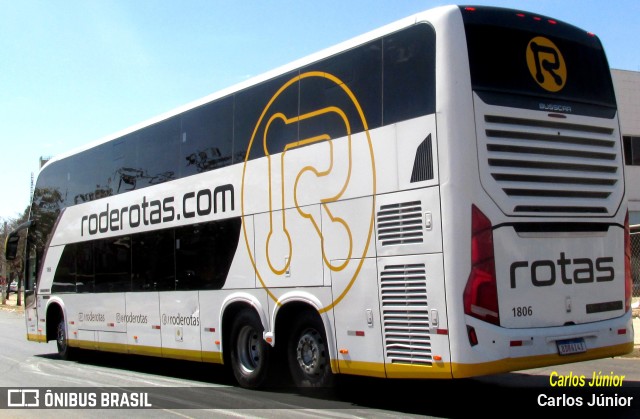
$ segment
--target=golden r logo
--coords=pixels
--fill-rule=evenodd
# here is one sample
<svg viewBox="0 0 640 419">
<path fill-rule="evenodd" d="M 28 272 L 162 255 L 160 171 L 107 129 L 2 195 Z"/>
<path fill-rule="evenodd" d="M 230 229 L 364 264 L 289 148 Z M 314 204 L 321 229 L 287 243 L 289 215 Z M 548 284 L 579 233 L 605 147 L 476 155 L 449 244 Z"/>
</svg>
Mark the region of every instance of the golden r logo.
<svg viewBox="0 0 640 419">
<path fill-rule="evenodd" d="M 527 46 L 526 55 L 526 59 L 529 70 L 535 81 L 544 89 L 551 92 L 556 92 L 561 90 L 565 85 L 567 78 L 567 70 L 564 59 L 560 51 L 552 41 L 544 37 L 539 36 L 532 39 Z"/>
<path fill-rule="evenodd" d="M 273 300 L 279 300 L 269 287 L 297 286 L 309 280 L 308 275 L 322 280 L 323 271 L 341 273 L 341 280 L 333 284 L 334 291 L 333 302 L 320 310 L 325 311 L 338 304 L 349 291 L 359 274 L 371 243 L 374 229 L 375 164 L 371 140 L 365 115 L 355 95 L 343 81 L 326 72 L 309 71 L 294 77 L 282 85 L 267 104 L 258 120 L 249 144 L 242 175 L 241 210 L 244 217 L 255 213 L 256 227 L 249 227 L 245 217 L 243 228 L 245 243 L 259 282 Z M 296 106 L 288 107 L 278 99 L 295 97 L 300 83 L 314 83 L 332 91 L 335 103 L 310 100 L 312 104 L 317 102 L 317 108 L 299 113 Z M 354 210 L 354 204 L 343 201 L 356 196 L 367 203 Z M 266 158 L 249 161 L 250 152 L 262 149 Z M 298 273 L 306 260 L 303 270 L 307 273 L 301 278 L 291 273 L 293 264 L 298 263 Z M 312 145 L 308 153 L 297 150 Z M 361 127 L 365 132 L 354 132 L 354 127 Z M 298 133 L 304 132 L 303 138 L 298 138 Z"/>
</svg>

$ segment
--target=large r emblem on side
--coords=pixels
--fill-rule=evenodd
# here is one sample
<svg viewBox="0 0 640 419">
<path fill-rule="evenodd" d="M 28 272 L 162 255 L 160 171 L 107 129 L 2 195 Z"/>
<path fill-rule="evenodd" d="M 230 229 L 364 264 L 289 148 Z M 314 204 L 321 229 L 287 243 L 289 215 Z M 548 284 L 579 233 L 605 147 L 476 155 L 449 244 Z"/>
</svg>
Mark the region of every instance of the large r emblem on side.
<svg viewBox="0 0 640 419">
<path fill-rule="evenodd" d="M 335 272 L 344 271 L 349 279 L 334 289 L 339 289 L 339 294 L 334 295 L 333 302 L 320 310 L 327 311 L 340 302 L 347 293 L 357 278 L 372 240 L 374 225 L 376 181 L 373 148 L 365 115 L 355 95 L 342 80 L 326 72 L 310 71 L 294 77 L 282 85 L 268 102 L 258 120 L 250 140 L 243 168 L 241 202 L 242 216 L 251 215 L 263 206 L 268 210 L 269 227 L 255 235 L 255 255 L 253 240 L 244 222 L 243 229 L 246 246 L 258 279 L 273 300 L 277 302 L 276 297 L 270 290 L 264 275 L 283 279 L 280 286 L 285 286 L 292 261 L 308 250 L 309 237 L 296 236 L 288 227 L 288 218 L 300 217 L 319 238 L 322 262 L 325 268 Z M 278 98 L 292 92 L 287 89 L 298 89 L 303 82 L 319 82 L 334 95 L 339 95 L 339 103 L 324 103 L 316 108 L 291 115 L 278 106 Z M 331 205 L 352 196 L 348 191 L 355 187 L 359 188 L 356 195 L 370 197 L 371 204 L 363 214 Z M 249 163 L 249 156 L 255 148 L 263 151 L 267 161 Z M 333 245 L 339 245 L 343 249 L 338 259 L 330 257 Z M 308 146 L 315 147 L 307 154 L 295 154 L 297 149 Z M 331 136 L 336 130 L 340 132 L 339 143 Z M 279 134 L 278 142 L 280 150 L 271 144 Z M 353 126 L 361 127 L 365 132 L 353 132 Z M 282 132 L 292 139 L 282 142 Z M 319 212 L 309 211 L 312 207 L 319 208 Z M 332 129 L 323 130 L 329 122 Z M 259 264 L 258 259 L 267 262 Z"/>
</svg>

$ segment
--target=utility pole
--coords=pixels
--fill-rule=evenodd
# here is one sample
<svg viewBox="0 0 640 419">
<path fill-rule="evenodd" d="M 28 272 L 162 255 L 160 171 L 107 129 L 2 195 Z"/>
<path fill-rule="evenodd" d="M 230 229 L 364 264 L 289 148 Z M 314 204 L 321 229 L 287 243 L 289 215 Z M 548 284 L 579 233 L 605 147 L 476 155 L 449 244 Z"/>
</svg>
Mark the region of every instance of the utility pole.
<svg viewBox="0 0 640 419">
<path fill-rule="evenodd" d="M 2 276 L 2 283 L 1 292 L 2 296 L 1 299 L 2 305 L 6 305 L 6 287 L 8 286 L 7 279 L 7 262 L 3 253 L 2 258 L 3 263 Z M 3 249 L 6 244 L 7 230 L 7 223 L 5 220 L 4 225 L 4 231 L 3 229 L 4 237 L 3 235 L 4 242 Z"/>
</svg>

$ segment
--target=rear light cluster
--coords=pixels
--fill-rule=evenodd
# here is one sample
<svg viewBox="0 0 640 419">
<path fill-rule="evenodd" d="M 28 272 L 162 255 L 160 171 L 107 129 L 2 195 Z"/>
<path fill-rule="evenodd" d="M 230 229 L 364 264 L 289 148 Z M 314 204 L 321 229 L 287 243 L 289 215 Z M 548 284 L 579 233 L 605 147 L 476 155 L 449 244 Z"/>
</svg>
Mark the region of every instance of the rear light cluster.
<svg viewBox="0 0 640 419">
<path fill-rule="evenodd" d="M 624 233 L 624 240 L 625 262 L 625 312 L 629 311 L 631 307 L 633 282 L 631 270 L 631 252 L 630 233 L 629 216 L 628 211 L 625 218 Z"/>
<path fill-rule="evenodd" d="M 495 266 L 492 225 L 489 219 L 476 207 L 472 205 L 471 272 L 464 291 L 463 298 L 465 314 L 496 325 L 500 325 Z"/>
<path fill-rule="evenodd" d="M 556 25 L 559 23 L 556 20 L 540 16 L 527 14 L 520 12 L 516 12 L 515 15 L 517 17 L 524 20 L 531 19 L 536 22 L 545 22 L 550 25 Z M 464 7 L 465 12 L 475 12 L 478 10 L 474 7 Z M 587 32 L 587 35 L 591 37 L 595 37 L 595 34 L 591 32 Z"/>
</svg>

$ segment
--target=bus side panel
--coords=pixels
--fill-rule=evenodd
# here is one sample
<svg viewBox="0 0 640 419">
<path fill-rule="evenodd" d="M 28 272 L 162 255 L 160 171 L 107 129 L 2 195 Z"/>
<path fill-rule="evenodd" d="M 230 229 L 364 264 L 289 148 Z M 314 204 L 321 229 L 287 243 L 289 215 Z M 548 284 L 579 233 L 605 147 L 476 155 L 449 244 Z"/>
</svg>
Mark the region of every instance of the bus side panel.
<svg viewBox="0 0 640 419">
<path fill-rule="evenodd" d="M 221 308 L 225 299 L 229 293 L 224 291 L 200 291 L 199 296 L 201 325 L 200 330 L 201 337 L 202 359 L 205 362 L 223 363 L 222 349 L 221 345 L 222 341 L 222 328 L 219 322 L 221 318 Z"/>
<path fill-rule="evenodd" d="M 162 343 L 161 338 L 161 323 L 159 305 L 159 292 L 137 292 L 137 293 L 126 293 L 126 312 L 120 315 L 121 320 L 127 323 L 127 348 L 129 353 L 134 354 L 160 356 Z"/>
<path fill-rule="evenodd" d="M 98 349 L 104 351 L 126 353 L 127 351 L 127 334 L 124 332 L 97 331 L 97 335 Z"/>
<path fill-rule="evenodd" d="M 375 257 L 374 200 L 371 196 L 356 199 L 334 202 L 322 205 L 322 234 L 323 242 L 322 255 L 325 259 L 325 268 L 327 276 L 331 272 L 340 272 L 346 269 L 349 273 L 347 282 L 341 286 L 339 294 L 345 289 L 346 284 L 359 276 L 356 268 L 358 264 L 348 260 Z M 339 297 L 334 294 L 334 298 Z"/>
<path fill-rule="evenodd" d="M 110 332 L 117 332 L 121 333 L 126 332 L 126 323 L 118 321 L 119 315 L 125 312 L 125 293 L 102 293 L 98 294 L 88 294 L 83 298 L 79 299 L 77 309 L 79 328 L 83 329 Z"/>
<path fill-rule="evenodd" d="M 200 321 L 200 312 L 198 296 L 198 291 L 173 291 L 160 293 L 160 313 L 162 344 L 162 357 L 185 359 L 196 361 L 201 361 Z"/>
<path fill-rule="evenodd" d="M 37 306 L 31 307 L 25 307 L 25 319 L 27 334 L 27 340 L 31 341 L 42 342 L 44 338 L 44 333 L 38 331 L 38 317 Z M 40 302 L 40 300 L 37 301 Z"/>
<path fill-rule="evenodd" d="M 77 337 L 80 347 L 84 347 L 119 352 L 126 352 L 126 323 L 118 321 L 121 313 L 125 313 L 125 293 L 101 293 L 99 294 L 69 294 L 64 296 L 68 325 L 77 325 Z M 74 336 L 71 332 L 68 337 L 73 340 Z M 93 344 L 89 343 L 93 338 Z"/>
<path fill-rule="evenodd" d="M 384 363 L 381 342 L 380 319 L 377 290 L 377 269 L 375 261 L 374 200 L 372 196 L 329 203 L 322 206 L 323 249 L 325 261 L 325 273 L 330 279 L 334 310 L 335 330 L 338 352 L 338 365 L 340 373 L 384 377 Z"/>
<path fill-rule="evenodd" d="M 296 208 L 255 215 L 255 228 L 256 252 L 255 257 L 258 273 L 264 285 L 269 288 L 289 286 L 315 286 L 323 284 L 322 269 L 322 252 L 320 230 L 320 209 L 318 204 L 301 208 Z"/>
<path fill-rule="evenodd" d="M 348 260 L 350 266 L 357 267 L 362 260 L 358 278 L 334 308 L 335 329 L 338 352 L 338 363 L 340 373 L 379 377 L 385 377 L 384 360 L 381 331 L 380 310 L 377 300 L 377 266 L 374 258 L 368 258 L 364 260 L 354 259 Z M 354 269 L 346 269 L 331 272 L 332 280 L 334 299 L 344 291 L 344 287 L 351 279 Z M 344 263 L 344 260 L 335 260 L 336 263 Z"/>
<path fill-rule="evenodd" d="M 96 326 L 91 327 L 92 321 L 84 321 L 85 314 L 88 315 L 87 320 L 95 320 L 96 324 L 99 319 L 104 316 L 103 312 L 97 310 L 97 305 L 93 311 L 84 309 L 88 306 L 86 302 L 90 297 L 89 295 L 77 294 L 62 294 L 50 297 L 51 303 L 45 307 L 46 300 L 43 300 L 43 308 L 47 309 L 51 308 L 53 304 L 58 304 L 62 306 L 64 313 L 67 330 L 68 341 L 70 346 L 88 349 L 98 349 L 97 343 Z M 83 321 L 80 321 L 81 313 Z M 42 313 L 44 319 L 45 313 Z"/>
</svg>

